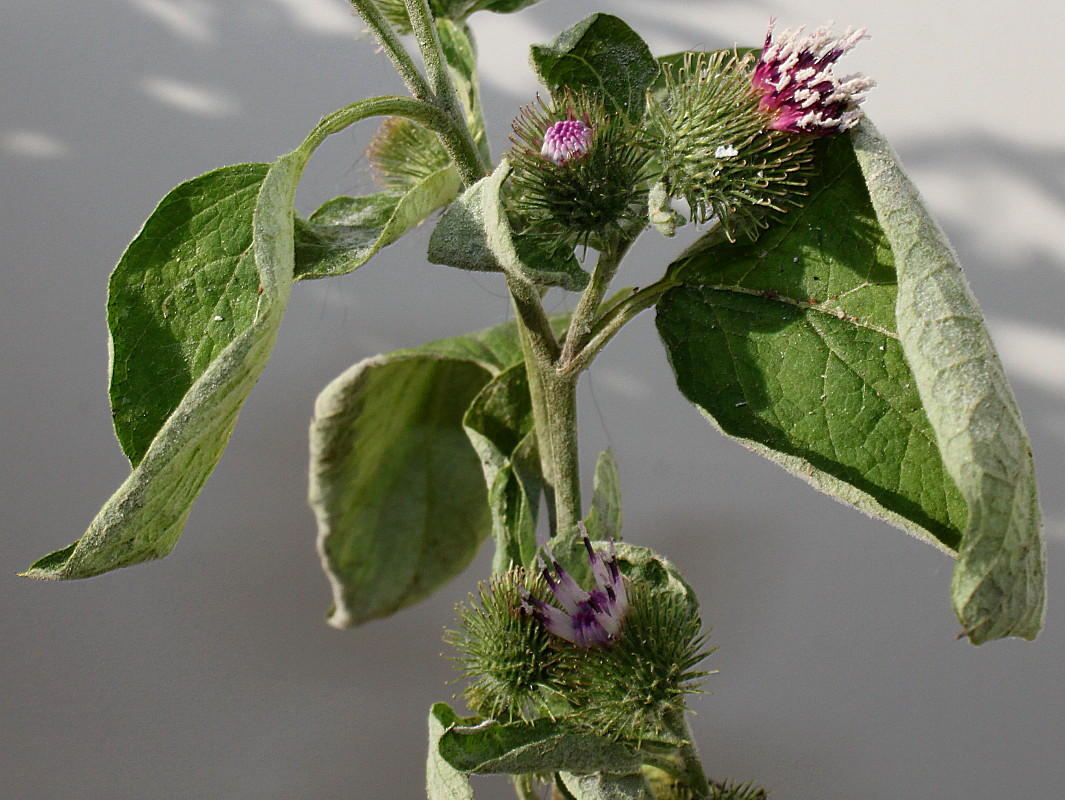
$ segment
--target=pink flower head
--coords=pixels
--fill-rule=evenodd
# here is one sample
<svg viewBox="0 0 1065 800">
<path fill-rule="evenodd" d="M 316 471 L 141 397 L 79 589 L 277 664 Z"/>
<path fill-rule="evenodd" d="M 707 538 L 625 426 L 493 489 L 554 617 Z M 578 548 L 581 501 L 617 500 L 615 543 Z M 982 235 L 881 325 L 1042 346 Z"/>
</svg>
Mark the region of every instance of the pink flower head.
<svg viewBox="0 0 1065 800">
<path fill-rule="evenodd" d="M 539 562 L 544 578 L 561 609 L 540 600 L 523 591 L 523 607 L 551 633 L 582 648 L 606 645 L 616 637 L 628 608 L 626 588 L 617 564 L 612 540 L 609 553 L 594 550 L 584 526 L 579 524 L 597 588 L 589 592 L 582 588 L 561 566 L 545 546 L 547 554 L 555 571 L 553 576 L 540 555 Z"/>
<path fill-rule="evenodd" d="M 826 135 L 845 130 L 857 124 L 862 114 L 857 107 L 875 82 L 860 73 L 839 79 L 832 74 L 833 65 L 840 57 L 866 36 L 864 28 L 856 31 L 850 28 L 840 37 L 833 36 L 829 25 L 804 35 L 805 28 L 786 29 L 775 42 L 772 31 L 776 20 L 771 20 L 762 52 L 755 65 L 751 81 L 753 88 L 761 95 L 759 109 L 771 115 L 770 129 L 818 135 Z"/>
<path fill-rule="evenodd" d="M 575 159 L 582 157 L 589 149 L 592 139 L 592 128 L 583 121 L 575 119 L 568 119 L 555 122 L 544 133 L 541 155 L 556 165 L 563 165 Z"/>
</svg>

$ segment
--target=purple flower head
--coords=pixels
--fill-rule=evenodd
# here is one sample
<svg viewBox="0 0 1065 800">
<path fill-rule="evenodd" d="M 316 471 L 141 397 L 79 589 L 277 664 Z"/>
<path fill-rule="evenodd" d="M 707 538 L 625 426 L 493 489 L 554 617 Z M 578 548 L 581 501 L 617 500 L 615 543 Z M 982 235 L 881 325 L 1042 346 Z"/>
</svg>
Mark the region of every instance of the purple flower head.
<svg viewBox="0 0 1065 800">
<path fill-rule="evenodd" d="M 771 20 L 762 52 L 755 66 L 751 80 L 752 87 L 761 95 L 759 109 L 772 115 L 769 129 L 826 136 L 856 125 L 862 114 L 857 107 L 867 92 L 876 83 L 864 75 L 856 74 L 840 79 L 833 75 L 832 68 L 837 60 L 866 36 L 865 29 L 853 30 L 849 28 L 841 37 L 834 37 L 829 26 L 822 27 L 809 34 L 804 34 L 805 28 L 786 29 L 775 42 L 772 31 L 776 20 Z"/>
<path fill-rule="evenodd" d="M 617 565 L 612 539 L 609 553 L 594 550 L 583 524 L 579 524 L 597 589 L 589 592 L 582 588 L 554 558 L 549 549 L 545 548 L 555 572 L 553 576 L 540 555 L 539 561 L 543 575 L 560 608 L 535 598 L 527 592 L 523 593 L 523 607 L 550 632 L 582 648 L 607 645 L 617 636 L 628 607 L 625 583 Z"/>
<path fill-rule="evenodd" d="M 552 123 L 544 133 L 541 155 L 559 167 L 586 154 L 591 144 L 593 131 L 589 125 L 579 119 L 566 119 Z"/>
</svg>

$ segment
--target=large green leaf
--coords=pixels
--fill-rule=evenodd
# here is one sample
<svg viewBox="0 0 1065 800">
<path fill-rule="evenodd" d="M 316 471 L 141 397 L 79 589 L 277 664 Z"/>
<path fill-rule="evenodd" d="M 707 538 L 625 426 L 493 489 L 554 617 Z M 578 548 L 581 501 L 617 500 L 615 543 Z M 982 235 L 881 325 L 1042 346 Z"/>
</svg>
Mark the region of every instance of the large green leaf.
<svg viewBox="0 0 1065 800">
<path fill-rule="evenodd" d="M 33 563 L 26 576 L 50 579 L 83 578 L 166 555 L 174 547 L 197 497 L 226 446 L 240 408 L 270 356 L 294 277 L 294 198 L 298 182 L 311 155 L 326 137 L 367 116 L 423 113 L 423 105 L 407 98 L 383 97 L 358 102 L 324 118 L 299 147 L 270 165 L 243 165 L 216 171 L 179 187 L 160 204 L 117 268 L 109 308 L 114 350 L 113 389 L 117 388 L 116 429 L 134 468 L 129 477 L 103 507 L 80 540 Z"/>
<path fill-rule="evenodd" d="M 1013 397 L 979 310 L 953 251 L 898 162 L 896 155 L 867 120 L 855 131 L 854 146 L 880 225 L 895 254 L 898 278 L 897 326 L 901 345 L 912 370 L 923 407 L 933 427 L 948 472 L 965 499 L 969 513 L 953 576 L 952 599 L 956 614 L 970 640 L 975 644 L 1010 635 L 1033 639 L 1042 627 L 1045 601 L 1044 548 L 1041 535 L 1042 523 L 1030 444 Z"/>
<path fill-rule="evenodd" d="M 193 382 L 153 438 L 126 481 L 106 503 L 80 540 L 35 562 L 25 574 L 30 577 L 53 579 L 83 578 L 166 555 L 175 546 L 195 500 L 226 446 L 241 406 L 270 355 L 290 291 L 293 272 L 293 201 L 297 182 L 311 153 L 301 149 L 278 160 L 268 171 L 257 194 L 251 243 L 258 272 L 257 284 L 232 284 L 254 296 L 261 285 L 256 316 L 225 345 Z M 219 248 L 225 248 L 226 220 L 217 219 Z M 236 275 L 241 270 L 240 257 L 233 263 L 231 250 L 223 249 L 223 260 L 230 259 Z M 173 264 L 163 250 L 159 266 L 165 270 Z M 185 229 L 204 240 L 204 230 L 196 225 Z M 209 250 L 195 250 L 209 264 Z M 163 203 L 164 214 L 171 214 L 176 207 Z"/>
<path fill-rule="evenodd" d="M 954 415 L 952 429 L 943 420 L 961 409 L 929 413 L 929 375 L 911 368 L 912 337 L 896 325 L 912 304 L 898 288 L 913 275 L 907 252 L 915 246 L 882 227 L 849 136 L 835 138 L 819 154 L 819 172 L 809 185 L 809 200 L 751 242 L 731 244 L 711 234 L 670 267 L 672 275 L 688 284 L 669 291 L 659 304 L 658 326 L 683 393 L 723 431 L 828 493 L 895 524 L 951 553 L 964 546 L 981 514 L 980 491 L 960 491 L 960 479 L 972 458 L 944 441 L 967 424 Z M 993 628 L 997 635 L 1035 633 L 1011 604 L 1017 601 L 1032 613 L 1032 599 L 1023 587 L 1042 583 L 1037 544 L 1035 559 L 1019 565 L 1011 591 L 1003 580 L 1004 594 L 1019 590 L 1023 596 L 1003 603 Z M 973 303 L 980 344 L 966 352 L 976 370 L 998 369 Z M 975 642 L 987 638 L 959 611 L 959 618 Z M 905 200 L 909 214 L 928 219 L 914 195 Z M 954 314 L 947 303 L 924 310 L 945 320 Z M 1012 486 L 1019 475 L 1005 476 Z"/>
<path fill-rule="evenodd" d="M 592 772 L 600 770 L 627 772 L 640 769 L 640 757 L 635 751 L 620 743 L 571 727 L 564 722 L 544 718 L 531 722 L 500 723 L 492 719 L 472 725 L 460 719 L 445 704 L 437 704 L 433 711 L 441 722 L 451 721 L 439 741 L 439 752 L 446 762 L 460 772 L 470 774 L 551 772 L 555 771 Z"/>
<path fill-rule="evenodd" d="M 584 19 L 558 36 L 552 43 L 532 46 L 531 60 L 542 82 L 557 100 L 565 89 L 583 89 L 603 98 L 608 111 L 626 113 L 635 123 L 642 119 L 646 101 L 646 92 L 659 73 L 659 65 L 642 38 L 622 20 L 609 14 L 597 13 Z"/>
<path fill-rule="evenodd" d="M 461 190 L 461 181 L 454 167 L 449 166 L 429 176 L 405 193 L 384 192 L 356 198 L 338 197 L 319 208 L 307 222 L 298 223 L 299 236 L 296 249 L 296 280 L 344 275 L 362 265 L 382 248 L 396 241 L 427 218 L 432 212 L 448 204 Z"/>
<path fill-rule="evenodd" d="M 242 164 L 219 169 L 179 185 L 162 200 L 121 258 L 109 281 L 108 324 L 111 338 L 110 393 L 115 430 L 123 450 L 134 466 L 141 461 L 156 434 L 193 384 L 228 345 L 253 324 L 261 299 L 257 292 L 260 280 L 252 244 L 252 219 L 259 191 L 270 164 Z"/>
<path fill-rule="evenodd" d="M 335 595 L 329 623 L 342 628 L 388 615 L 429 595 L 464 569 L 491 528 L 482 472 L 477 455 L 463 429 L 463 417 L 484 385 L 522 357 L 515 327 L 509 324 L 485 331 L 371 358 L 356 364 L 329 384 L 318 397 L 311 429 L 311 474 L 310 501 L 318 521 L 319 549 Z"/>
<path fill-rule="evenodd" d="M 587 285 L 590 276 L 580 268 L 572 249 L 548 253 L 540 249 L 539 238 L 515 233 L 511 228 L 500 194 L 503 184 L 510 172 L 510 164 L 505 158 L 492 174 L 478 181 L 449 206 L 434 229 L 430 240 L 428 257 L 431 262 L 473 271 L 504 272 L 513 277 L 538 286 L 558 286 L 571 291 L 579 291 Z"/>
</svg>

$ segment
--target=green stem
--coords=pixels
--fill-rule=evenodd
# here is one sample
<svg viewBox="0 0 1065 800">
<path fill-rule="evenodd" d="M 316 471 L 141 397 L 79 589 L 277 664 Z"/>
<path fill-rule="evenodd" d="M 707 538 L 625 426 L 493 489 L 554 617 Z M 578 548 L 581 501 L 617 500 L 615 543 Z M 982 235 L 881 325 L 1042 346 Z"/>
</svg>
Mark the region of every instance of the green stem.
<svg viewBox="0 0 1065 800">
<path fill-rule="evenodd" d="M 674 735 L 683 740 L 684 744 L 678 748 L 678 753 L 683 763 L 683 772 L 682 779 L 692 794 L 692 800 L 705 800 L 710 797 L 711 789 L 700 759 L 684 709 L 671 708 L 664 715 L 664 722 L 666 726 Z"/>
<path fill-rule="evenodd" d="M 577 375 L 565 376 L 553 368 L 542 376 L 545 403 L 548 419 L 554 470 L 553 484 L 555 517 L 554 533 L 563 543 L 577 543 L 577 525 L 582 513 L 577 425 Z"/>
<path fill-rule="evenodd" d="M 349 0 L 363 19 L 369 29 L 380 46 L 386 53 L 414 97 L 423 100 L 430 100 L 433 95 L 431 88 L 393 28 L 383 16 L 374 0 Z"/>
<path fill-rule="evenodd" d="M 512 775 L 512 779 L 517 795 L 520 800 L 540 800 L 533 774 Z"/>
<path fill-rule="evenodd" d="M 459 100 L 450 76 L 431 11 L 426 0 L 405 0 L 413 31 L 419 45 L 433 97 L 442 110 L 453 119 L 456 132 L 462 141 L 443 142 L 457 167 L 466 186 L 470 186 L 488 172 L 488 165 L 484 163 L 469 128 L 464 109 Z"/>
<path fill-rule="evenodd" d="M 590 335 L 595 317 L 623 258 L 634 240 L 628 239 L 616 243 L 601 253 L 595 267 L 589 284 L 581 295 L 572 317 L 560 362 L 560 370 L 567 371 L 567 366 L 585 346 Z"/>
<path fill-rule="evenodd" d="M 589 366 L 594 359 L 621 328 L 639 314 L 655 305 L 665 292 L 680 284 L 673 280 L 665 277 L 657 282 L 641 289 L 608 309 L 601 318 L 594 323 L 583 347 L 562 365 L 561 370 L 567 374 L 578 374 Z"/>
</svg>

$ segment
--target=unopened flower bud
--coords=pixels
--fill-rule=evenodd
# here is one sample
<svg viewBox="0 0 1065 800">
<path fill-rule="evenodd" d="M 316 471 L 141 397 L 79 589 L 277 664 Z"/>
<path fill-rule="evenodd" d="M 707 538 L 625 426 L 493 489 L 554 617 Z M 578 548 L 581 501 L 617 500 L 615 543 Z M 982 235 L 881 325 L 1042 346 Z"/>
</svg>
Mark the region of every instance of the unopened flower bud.
<svg viewBox="0 0 1065 800">
<path fill-rule="evenodd" d="M 544 140 L 541 150 L 541 154 L 555 165 L 562 165 L 572 160 L 580 158 L 586 154 L 592 142 L 592 128 L 580 120 L 574 119 L 567 119 L 553 123 L 544 134 Z"/>
</svg>

